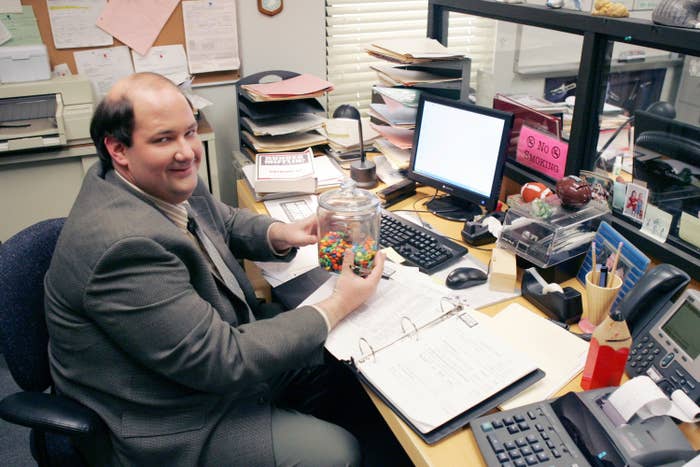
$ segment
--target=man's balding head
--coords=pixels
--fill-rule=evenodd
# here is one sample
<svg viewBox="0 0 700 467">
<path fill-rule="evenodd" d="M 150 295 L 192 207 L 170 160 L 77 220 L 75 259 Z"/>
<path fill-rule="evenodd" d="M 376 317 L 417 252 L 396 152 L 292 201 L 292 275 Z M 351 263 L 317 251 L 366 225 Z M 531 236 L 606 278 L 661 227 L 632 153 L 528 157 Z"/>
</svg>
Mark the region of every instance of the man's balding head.
<svg viewBox="0 0 700 467">
<path fill-rule="evenodd" d="M 135 124 L 135 115 L 134 104 L 139 97 L 150 94 L 170 88 L 182 94 L 181 90 L 171 81 L 159 74 L 147 72 L 133 74 L 121 79 L 114 84 L 97 107 L 91 121 L 90 130 L 91 137 L 97 149 L 97 153 L 104 173 L 113 167 L 112 160 L 104 141 L 106 136 L 111 136 L 129 147 L 132 143 L 132 136 Z"/>
</svg>

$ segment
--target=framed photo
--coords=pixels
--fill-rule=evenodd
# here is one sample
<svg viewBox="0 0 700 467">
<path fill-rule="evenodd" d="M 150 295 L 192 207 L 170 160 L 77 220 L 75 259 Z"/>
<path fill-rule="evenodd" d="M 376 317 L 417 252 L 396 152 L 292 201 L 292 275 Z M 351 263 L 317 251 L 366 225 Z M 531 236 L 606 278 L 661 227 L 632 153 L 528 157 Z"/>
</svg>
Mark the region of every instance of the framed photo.
<svg viewBox="0 0 700 467">
<path fill-rule="evenodd" d="M 601 203 L 606 204 L 612 209 L 613 191 L 614 181 L 610 178 L 604 175 L 584 170 L 580 170 L 580 176 L 588 182 L 591 187 L 592 195 L 592 199 Z"/>
<path fill-rule="evenodd" d="M 666 241 L 673 219 L 672 215 L 660 209 L 653 205 L 649 204 L 646 209 L 645 215 L 641 229 L 641 232 L 648 235 L 662 243 Z"/>
<path fill-rule="evenodd" d="M 623 214 L 640 222 L 644 219 L 644 215 L 647 203 L 649 190 L 647 188 L 633 183 L 627 185 L 623 210 Z"/>
</svg>

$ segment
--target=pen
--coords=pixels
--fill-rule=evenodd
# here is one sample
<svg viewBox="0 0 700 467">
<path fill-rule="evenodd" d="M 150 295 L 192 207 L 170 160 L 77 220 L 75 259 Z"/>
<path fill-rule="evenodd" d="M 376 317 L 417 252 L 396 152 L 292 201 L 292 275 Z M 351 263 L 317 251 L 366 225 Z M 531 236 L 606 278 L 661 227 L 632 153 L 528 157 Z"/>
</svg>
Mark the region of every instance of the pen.
<svg viewBox="0 0 700 467">
<path fill-rule="evenodd" d="M 595 242 L 592 242 L 591 249 L 592 258 L 591 275 L 590 279 L 593 284 L 597 284 L 597 275 L 596 254 L 596 246 Z"/>
<path fill-rule="evenodd" d="M 621 252 L 622 246 L 623 246 L 623 242 L 619 242 L 617 251 L 614 258 L 611 270 L 610 271 L 611 273 L 608 282 L 607 286 L 612 287 L 614 279 L 613 276 L 615 275 Z"/>
<path fill-rule="evenodd" d="M 597 284 L 601 287 L 608 287 L 608 267 L 604 265 L 604 266 L 601 267 L 600 274 L 599 284 Z"/>
</svg>

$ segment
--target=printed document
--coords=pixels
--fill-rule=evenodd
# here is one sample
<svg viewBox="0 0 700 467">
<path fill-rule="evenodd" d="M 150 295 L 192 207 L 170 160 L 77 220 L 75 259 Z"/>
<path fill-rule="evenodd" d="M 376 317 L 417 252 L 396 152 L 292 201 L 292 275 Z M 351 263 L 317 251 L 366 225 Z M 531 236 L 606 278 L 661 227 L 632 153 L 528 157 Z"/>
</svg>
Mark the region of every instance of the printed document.
<svg viewBox="0 0 700 467">
<path fill-rule="evenodd" d="M 190 74 L 225 70 L 236 70 L 240 68 L 237 30 L 236 7 L 234 0 L 213 0 L 205 2 L 197 1 L 182 1 L 183 17 Z"/>
<path fill-rule="evenodd" d="M 96 26 L 95 22 L 106 4 L 106 0 L 47 0 L 47 5 L 53 38 L 56 49 L 88 47 L 110 46 L 114 43 L 112 36 Z"/>
<path fill-rule="evenodd" d="M 120 79 L 133 73 L 133 68 L 129 52 L 129 48 L 125 46 L 87 50 L 74 52 L 74 57 L 78 73 L 87 76 L 92 82 L 96 95 L 101 96 L 105 95 L 114 83 Z"/>
</svg>

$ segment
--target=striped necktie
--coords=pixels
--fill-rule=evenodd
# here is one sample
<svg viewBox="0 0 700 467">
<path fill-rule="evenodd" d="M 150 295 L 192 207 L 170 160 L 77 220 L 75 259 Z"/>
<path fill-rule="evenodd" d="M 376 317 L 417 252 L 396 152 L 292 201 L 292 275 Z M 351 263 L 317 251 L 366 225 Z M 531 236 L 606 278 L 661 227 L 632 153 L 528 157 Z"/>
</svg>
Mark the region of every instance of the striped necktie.
<svg viewBox="0 0 700 467">
<path fill-rule="evenodd" d="M 211 240 L 198 224 L 193 216 L 192 212 L 188 210 L 188 215 L 187 230 L 196 237 L 204 251 L 209 257 L 213 266 L 218 274 L 218 277 L 232 294 L 236 296 L 235 290 L 242 290 L 243 293 L 250 310 L 257 310 L 258 304 L 257 298 L 251 284 L 246 275 L 242 267 L 236 262 L 232 262 L 231 268 L 228 267 L 223 258 Z M 250 322 L 255 320 L 253 313 L 248 313 L 248 318 Z"/>
</svg>

